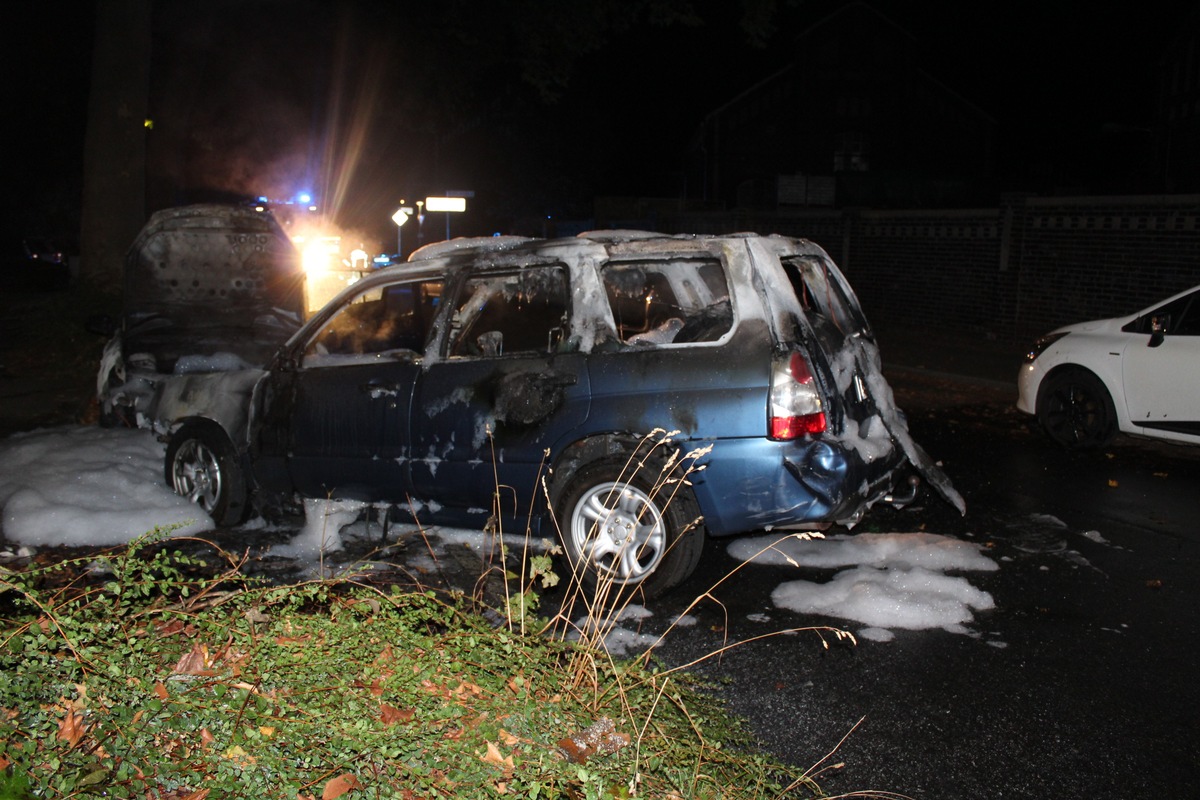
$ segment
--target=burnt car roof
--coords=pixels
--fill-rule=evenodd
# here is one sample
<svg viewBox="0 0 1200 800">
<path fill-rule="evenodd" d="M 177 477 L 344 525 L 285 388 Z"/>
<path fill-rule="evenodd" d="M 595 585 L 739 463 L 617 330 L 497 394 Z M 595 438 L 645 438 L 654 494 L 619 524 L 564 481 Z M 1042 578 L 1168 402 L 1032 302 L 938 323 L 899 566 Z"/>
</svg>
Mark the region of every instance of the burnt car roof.
<svg viewBox="0 0 1200 800">
<path fill-rule="evenodd" d="M 750 232 L 741 232 L 722 234 L 669 234 L 639 230 L 614 229 L 587 231 L 571 237 L 545 238 L 514 236 L 466 237 L 426 245 L 411 254 L 405 264 L 413 265 L 442 258 L 463 258 L 476 257 L 482 254 L 532 250 L 547 251 L 601 246 L 613 250 L 625 248 L 636 250 L 659 248 L 671 249 L 689 244 L 738 240 L 754 240 L 771 244 L 777 249 L 792 252 L 827 255 L 821 247 L 807 239 L 774 234 L 766 235 Z"/>
</svg>

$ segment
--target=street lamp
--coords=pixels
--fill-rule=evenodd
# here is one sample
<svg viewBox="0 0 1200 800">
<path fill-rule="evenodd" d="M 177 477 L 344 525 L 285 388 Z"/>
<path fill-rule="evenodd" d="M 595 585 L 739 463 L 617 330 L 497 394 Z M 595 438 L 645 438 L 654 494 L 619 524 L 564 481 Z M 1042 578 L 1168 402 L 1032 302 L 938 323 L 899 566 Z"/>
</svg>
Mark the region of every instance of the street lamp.
<svg viewBox="0 0 1200 800">
<path fill-rule="evenodd" d="M 413 207 L 404 205 L 405 201 L 401 200 L 401 205 L 391 217 L 392 221 L 397 225 L 397 259 L 403 261 L 402 233 L 403 226 L 413 211 Z"/>
</svg>

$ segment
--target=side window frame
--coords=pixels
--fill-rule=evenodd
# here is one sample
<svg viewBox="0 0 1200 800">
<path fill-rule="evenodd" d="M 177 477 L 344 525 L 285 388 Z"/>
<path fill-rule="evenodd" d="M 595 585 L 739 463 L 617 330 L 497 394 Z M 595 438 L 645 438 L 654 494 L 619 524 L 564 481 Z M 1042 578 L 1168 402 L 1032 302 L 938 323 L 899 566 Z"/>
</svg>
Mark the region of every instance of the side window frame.
<svg viewBox="0 0 1200 800">
<path fill-rule="evenodd" d="M 445 359 L 458 359 L 548 356 L 570 348 L 573 338 L 571 334 L 573 313 L 570 269 L 563 262 L 538 260 L 526 263 L 489 264 L 468 272 L 456 281 L 447 310 L 447 329 L 443 351 Z M 535 296 L 528 293 L 526 287 L 530 289 L 544 288 L 546 293 Z M 477 304 L 474 309 L 466 309 L 467 304 Z M 538 272 L 547 274 L 545 278 L 538 278 Z M 474 312 L 464 319 L 466 310 Z"/>
<path fill-rule="evenodd" d="M 598 265 L 598 275 L 618 342 L 625 347 L 669 347 L 719 345 L 732 335 L 737 323 L 733 286 L 728 266 L 723 259 L 709 252 L 674 254 L 670 257 L 628 257 L 614 258 Z M 683 264 L 695 265 L 693 274 L 683 275 Z"/>
<path fill-rule="evenodd" d="M 438 320 L 450 280 L 445 274 L 420 277 L 401 277 L 396 280 L 367 286 L 325 317 L 295 351 L 298 365 L 304 368 L 341 366 L 386 361 L 420 362 L 438 337 Z M 392 303 L 393 292 L 397 299 L 407 287 L 412 297 L 411 308 L 405 310 L 402 300 L 399 307 Z M 411 331 L 395 323 L 400 317 L 411 317 L 415 329 Z M 372 294 L 376 295 L 375 299 L 363 299 Z"/>
</svg>

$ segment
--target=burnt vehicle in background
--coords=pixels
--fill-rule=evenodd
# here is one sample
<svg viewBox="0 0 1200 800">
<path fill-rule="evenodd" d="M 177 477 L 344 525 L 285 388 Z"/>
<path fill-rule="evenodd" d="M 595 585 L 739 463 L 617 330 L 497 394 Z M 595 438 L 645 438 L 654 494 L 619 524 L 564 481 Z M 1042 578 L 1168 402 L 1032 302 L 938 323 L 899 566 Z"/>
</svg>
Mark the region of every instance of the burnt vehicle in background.
<svg viewBox="0 0 1200 800">
<path fill-rule="evenodd" d="M 123 307 L 121 320 L 92 320 L 91 328 L 112 334 L 102 357 L 98 387 L 102 424 L 146 425 L 137 415 L 153 405 L 153 398 L 170 376 L 235 372 L 262 367 L 299 327 L 304 319 L 303 273 L 300 254 L 272 215 L 244 205 L 199 204 L 157 211 L 144 226 L 128 252 L 124 266 Z"/>
<path fill-rule="evenodd" d="M 122 386 L 139 379 L 153 391 L 123 394 L 139 424 L 155 428 L 166 439 L 165 479 L 224 525 L 236 524 L 251 511 L 288 511 L 305 499 L 329 499 L 410 510 L 424 522 L 476 526 L 506 520 L 504 530 L 557 529 L 572 567 L 588 582 L 610 581 L 651 598 L 679 584 L 696 568 L 707 535 L 851 525 L 879 501 L 902 505 L 916 494 L 918 471 L 951 503 L 965 510 L 950 482 L 911 437 L 884 378 L 870 328 L 847 281 L 821 248 L 806 240 L 762 235 L 676 236 L 624 231 L 597 231 L 555 240 L 504 237 L 452 240 L 416 251 L 407 263 L 369 273 L 308 320 L 262 368 L 147 376 L 126 364 Z"/>
</svg>

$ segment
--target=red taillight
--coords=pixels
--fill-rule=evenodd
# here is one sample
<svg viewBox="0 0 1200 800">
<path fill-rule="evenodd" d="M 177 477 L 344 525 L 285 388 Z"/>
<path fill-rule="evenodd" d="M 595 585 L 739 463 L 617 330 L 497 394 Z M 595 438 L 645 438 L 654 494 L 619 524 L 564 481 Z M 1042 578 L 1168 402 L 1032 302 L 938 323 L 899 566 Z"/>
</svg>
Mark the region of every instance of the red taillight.
<svg viewBox="0 0 1200 800">
<path fill-rule="evenodd" d="M 824 413 L 786 417 L 772 417 L 770 421 L 771 429 L 769 438 L 777 440 L 791 440 L 807 434 L 817 434 L 826 430 L 826 421 Z"/>
<path fill-rule="evenodd" d="M 800 353 L 794 352 L 775 359 L 773 364 L 770 394 L 769 425 L 768 437 L 777 440 L 791 440 L 807 434 L 815 434 L 825 432 L 827 424 L 820 395 L 808 364 Z"/>
</svg>

